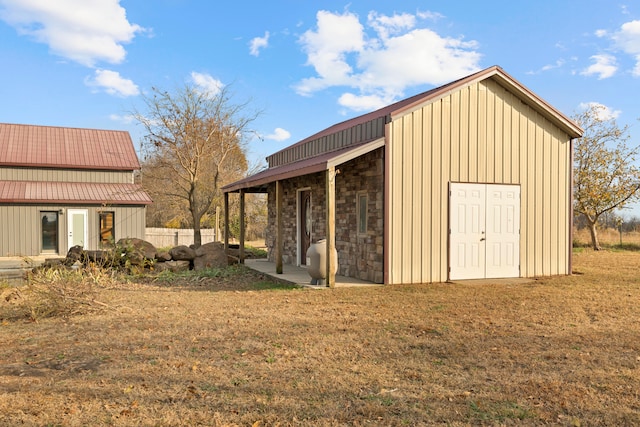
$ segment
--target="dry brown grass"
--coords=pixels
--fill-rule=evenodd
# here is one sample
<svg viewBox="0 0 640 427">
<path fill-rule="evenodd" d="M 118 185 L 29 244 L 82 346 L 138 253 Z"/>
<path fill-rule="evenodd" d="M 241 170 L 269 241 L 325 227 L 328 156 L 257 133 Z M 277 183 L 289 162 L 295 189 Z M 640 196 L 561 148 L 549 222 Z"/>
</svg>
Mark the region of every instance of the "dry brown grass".
<svg viewBox="0 0 640 427">
<path fill-rule="evenodd" d="M 608 248 L 617 248 L 621 247 L 627 249 L 636 250 L 640 250 L 640 231 L 622 232 L 622 240 L 618 230 L 609 228 L 609 229 L 598 230 L 598 235 L 601 246 Z M 581 229 L 574 229 L 574 247 L 583 247 L 590 246 L 591 242 L 591 238 L 588 229 L 585 228 Z"/>
<path fill-rule="evenodd" d="M 528 284 L 445 284 L 336 289 L 252 290 L 250 282 L 263 280 L 257 276 L 242 274 L 215 278 L 131 283 L 99 290 L 100 300 L 119 309 L 64 318 L 48 318 L 35 322 L 5 320 L 0 327 L 0 425 L 131 425 L 154 426 L 195 425 L 283 425 L 349 426 L 372 425 L 640 425 L 640 254 L 632 252 L 593 252 L 585 249 L 574 257 L 575 276 L 539 280 Z"/>
</svg>

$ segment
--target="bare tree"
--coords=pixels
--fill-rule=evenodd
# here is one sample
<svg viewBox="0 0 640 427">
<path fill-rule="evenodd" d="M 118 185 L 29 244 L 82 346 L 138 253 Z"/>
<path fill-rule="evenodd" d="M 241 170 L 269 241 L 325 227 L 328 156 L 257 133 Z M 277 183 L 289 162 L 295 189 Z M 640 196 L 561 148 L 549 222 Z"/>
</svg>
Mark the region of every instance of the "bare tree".
<svg viewBox="0 0 640 427">
<path fill-rule="evenodd" d="M 597 232 L 598 221 L 604 215 L 616 209 L 622 209 L 628 203 L 637 199 L 640 186 L 640 172 L 634 162 L 640 147 L 631 148 L 627 146 L 628 136 L 628 126 L 619 127 L 612 117 L 607 116 L 603 106 L 595 104 L 573 117 L 584 130 L 584 135 L 576 141 L 574 153 L 574 209 L 583 215 L 590 231 L 593 250 L 600 250 Z"/>
<path fill-rule="evenodd" d="M 245 137 L 249 132 L 248 126 L 256 119 L 258 113 L 246 114 L 247 104 L 232 104 L 227 86 L 214 93 L 202 91 L 199 87 L 187 85 L 173 94 L 154 88 L 149 96 L 143 97 L 148 110 L 143 114 L 136 111 L 135 116 L 144 126 L 147 133 L 142 143 L 143 159 L 142 183 L 146 190 L 177 211 L 189 212 L 183 218 L 188 218 L 194 230 L 194 245 L 198 248 L 201 244 L 201 220 L 216 198 L 220 197 L 220 187 L 223 182 L 241 178 L 247 169 Z"/>
</svg>

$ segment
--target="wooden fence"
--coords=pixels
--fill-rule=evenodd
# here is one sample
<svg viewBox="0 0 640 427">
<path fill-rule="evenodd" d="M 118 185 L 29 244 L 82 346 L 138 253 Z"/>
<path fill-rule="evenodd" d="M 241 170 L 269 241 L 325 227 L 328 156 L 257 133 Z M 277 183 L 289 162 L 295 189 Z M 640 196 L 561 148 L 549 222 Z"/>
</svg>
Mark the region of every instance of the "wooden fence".
<svg viewBox="0 0 640 427">
<path fill-rule="evenodd" d="M 194 243 L 194 230 L 192 229 L 151 228 L 146 228 L 145 239 L 157 248 L 168 247 L 172 247 L 182 245 L 188 246 Z M 201 243 L 203 244 L 212 242 L 217 240 L 215 230 L 213 229 L 201 229 Z"/>
</svg>

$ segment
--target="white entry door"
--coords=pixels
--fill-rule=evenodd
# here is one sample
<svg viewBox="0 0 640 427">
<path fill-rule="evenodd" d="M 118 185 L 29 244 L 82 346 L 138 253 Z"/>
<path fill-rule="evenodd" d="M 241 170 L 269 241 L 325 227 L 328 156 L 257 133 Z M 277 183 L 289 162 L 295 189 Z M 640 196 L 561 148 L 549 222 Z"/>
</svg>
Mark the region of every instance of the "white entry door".
<svg viewBox="0 0 640 427">
<path fill-rule="evenodd" d="M 86 249 L 87 236 L 88 232 L 87 220 L 88 212 L 86 209 L 67 209 L 68 223 L 68 248 L 78 245 Z"/>
<path fill-rule="evenodd" d="M 520 195 L 520 187 L 515 185 L 452 183 L 450 191 L 450 280 L 490 278 L 519 277 Z"/>
</svg>

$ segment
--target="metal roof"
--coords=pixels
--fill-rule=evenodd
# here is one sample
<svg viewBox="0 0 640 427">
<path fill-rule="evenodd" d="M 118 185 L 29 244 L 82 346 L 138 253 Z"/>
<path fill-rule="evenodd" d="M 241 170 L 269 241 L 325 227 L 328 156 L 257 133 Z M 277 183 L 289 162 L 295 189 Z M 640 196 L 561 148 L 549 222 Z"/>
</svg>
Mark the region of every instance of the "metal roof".
<svg viewBox="0 0 640 427">
<path fill-rule="evenodd" d="M 304 160 L 283 165 L 283 166 L 266 169 L 253 175 L 223 187 L 221 188 L 225 192 L 236 192 L 242 189 L 254 188 L 259 192 L 265 191 L 264 186 L 270 182 L 323 171 L 327 170 L 330 166 L 336 166 L 363 155 L 376 149 L 384 146 L 384 139 L 379 139 L 370 142 L 327 153 Z"/>
<path fill-rule="evenodd" d="M 11 203 L 84 204 L 145 205 L 152 203 L 150 198 L 138 184 L 107 183 L 50 182 L 32 181 L 0 181 L 0 203 Z"/>
<path fill-rule="evenodd" d="M 111 170 L 137 170 L 141 168 L 129 133 L 125 131 L 72 128 L 0 123 L 0 166 L 41 167 L 50 168 Z"/>
<path fill-rule="evenodd" d="M 566 132 L 572 138 L 580 138 L 584 131 L 571 119 L 563 114 L 512 77 L 499 66 L 493 66 L 460 79 L 394 103 L 372 112 L 338 123 L 283 149 L 267 157 L 268 159 L 280 153 L 321 138 L 359 125 L 379 117 L 388 117 L 389 122 L 427 103 L 432 102 L 452 92 L 477 82 L 491 78 L 526 102 Z M 261 185 L 280 179 L 284 179 L 320 171 L 326 170 L 326 161 L 349 149 L 323 153 L 283 165 L 270 168 L 252 176 L 228 185 L 222 188 L 224 192 L 234 192 L 239 190 Z"/>
</svg>

